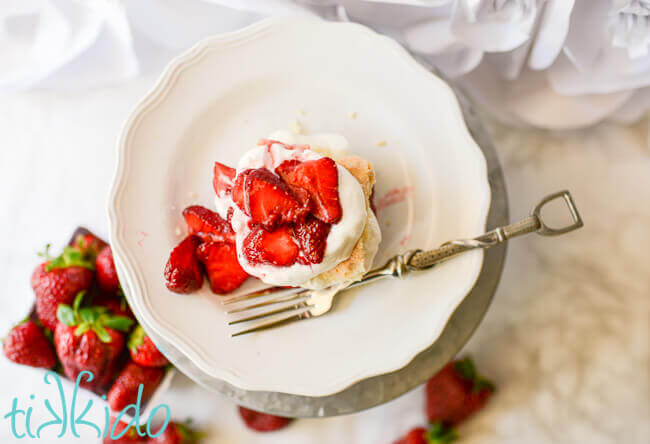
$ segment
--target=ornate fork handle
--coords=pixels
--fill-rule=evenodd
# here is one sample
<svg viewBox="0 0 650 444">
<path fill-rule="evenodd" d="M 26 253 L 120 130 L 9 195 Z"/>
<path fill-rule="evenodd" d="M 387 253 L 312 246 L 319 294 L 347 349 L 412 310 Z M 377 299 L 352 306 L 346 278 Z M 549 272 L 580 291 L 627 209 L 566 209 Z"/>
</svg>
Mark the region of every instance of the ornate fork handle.
<svg viewBox="0 0 650 444">
<path fill-rule="evenodd" d="M 556 236 L 575 230 L 583 226 L 583 222 L 570 193 L 565 190 L 547 196 L 540 201 L 533 209 L 528 217 L 519 221 L 506 226 L 497 228 L 473 239 L 466 239 L 447 242 L 436 249 L 427 251 L 413 250 L 393 257 L 381 267 L 369 271 L 363 279 L 350 285 L 349 288 L 364 284 L 385 277 L 393 277 L 402 278 L 407 275 L 410 271 L 427 269 L 467 251 L 478 249 L 485 249 L 505 242 L 509 239 L 532 232 L 545 236 Z M 572 223 L 566 226 L 558 228 L 550 228 L 544 221 L 541 215 L 542 208 L 548 203 L 559 198 L 563 198 L 571 215 Z"/>
</svg>

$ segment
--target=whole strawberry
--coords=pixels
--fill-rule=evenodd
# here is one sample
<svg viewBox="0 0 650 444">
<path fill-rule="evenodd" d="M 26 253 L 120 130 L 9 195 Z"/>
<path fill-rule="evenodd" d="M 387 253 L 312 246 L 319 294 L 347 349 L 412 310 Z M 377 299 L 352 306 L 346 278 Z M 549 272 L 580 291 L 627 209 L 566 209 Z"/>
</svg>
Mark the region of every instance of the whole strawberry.
<svg viewBox="0 0 650 444">
<path fill-rule="evenodd" d="M 34 367 L 48 368 L 52 368 L 56 365 L 57 360 L 54 348 L 52 344 L 45 334 L 42 328 L 34 321 L 29 320 L 15 326 L 4 340 L 3 345 L 3 350 L 6 357 L 13 362 Z"/>
<path fill-rule="evenodd" d="M 149 399 L 162 380 L 164 375 L 164 370 L 160 368 L 143 367 L 131 361 L 124 367 L 115 380 L 108 393 L 108 401 L 109 405 L 113 411 L 120 411 L 130 404 L 135 403 L 137 400 L 140 384 L 143 388 L 141 402 L 144 403 Z"/>
<path fill-rule="evenodd" d="M 170 363 L 163 354 L 158 349 L 150 338 L 141 326 L 137 326 L 131 334 L 127 343 L 127 347 L 134 362 L 145 367 L 162 367 Z"/>
<path fill-rule="evenodd" d="M 117 293 L 120 289 L 120 285 L 113 258 L 111 247 L 107 245 L 97 255 L 95 264 L 97 280 L 100 287 L 104 292 L 111 293 Z"/>
<path fill-rule="evenodd" d="M 447 425 L 456 425 L 483 407 L 494 391 L 494 387 L 492 383 L 478 375 L 474 365 L 470 358 L 451 362 L 426 383 L 426 407 L 428 419 L 432 423 L 443 423 Z"/>
<path fill-rule="evenodd" d="M 73 247 L 66 247 L 61 255 L 55 258 L 49 256 L 49 244 L 42 255 L 46 258 L 45 262 L 37 266 L 31 277 L 31 284 L 36 296 L 36 312 L 40 320 L 45 327 L 53 331 L 57 324 L 57 309 L 60 304 L 71 304 L 78 293 L 90 289 L 92 285 L 94 265 L 82 256 L 81 251 Z"/>
<path fill-rule="evenodd" d="M 260 432 L 272 432 L 283 428 L 289 425 L 292 420 L 288 418 L 267 414 L 249 409 L 239 406 L 239 412 L 241 417 L 248 428 Z"/>
<path fill-rule="evenodd" d="M 76 236 L 71 246 L 75 248 L 81 252 L 83 257 L 90 261 L 93 264 L 96 258 L 99 253 L 107 244 L 103 241 L 94 235 L 89 233 L 81 234 Z"/>
<path fill-rule="evenodd" d="M 199 442 L 201 434 L 193 430 L 187 425 L 174 422 L 170 422 L 162 434 L 149 440 L 149 444 L 195 444 Z"/>
<path fill-rule="evenodd" d="M 114 377 L 125 342 L 124 333 L 131 327 L 133 320 L 124 317 L 110 315 L 104 307 L 80 307 L 84 295 L 83 291 L 75 299 L 73 307 L 63 304 L 59 306 L 57 315 L 60 321 L 55 330 L 54 339 L 57 353 L 63 367 L 64 374 L 74 382 L 81 371 L 90 371 L 93 375 L 93 380 L 89 381 L 84 377 L 80 385 L 85 388 L 96 391 L 106 387 Z"/>
<path fill-rule="evenodd" d="M 127 317 L 135 321 L 135 317 L 132 312 L 127 302 L 125 297 L 120 290 L 117 294 L 109 293 L 100 293 L 93 298 L 93 305 L 104 307 L 108 310 L 108 312 L 114 315 Z"/>
<path fill-rule="evenodd" d="M 405 436 L 393 443 L 394 444 L 444 444 L 452 442 L 456 440 L 458 436 L 455 430 L 444 427 L 441 423 L 431 424 L 428 430 L 422 427 L 412 428 Z"/>
<path fill-rule="evenodd" d="M 120 421 L 116 421 L 116 417 L 111 417 L 111 421 L 107 436 L 103 440 L 103 444 L 146 444 L 150 442 L 149 437 L 141 437 L 137 432 L 134 426 L 131 426 L 127 423 Z M 128 427 L 126 426 L 130 426 L 127 431 L 123 431 Z M 113 439 L 113 437 L 119 437 L 120 438 Z"/>
</svg>

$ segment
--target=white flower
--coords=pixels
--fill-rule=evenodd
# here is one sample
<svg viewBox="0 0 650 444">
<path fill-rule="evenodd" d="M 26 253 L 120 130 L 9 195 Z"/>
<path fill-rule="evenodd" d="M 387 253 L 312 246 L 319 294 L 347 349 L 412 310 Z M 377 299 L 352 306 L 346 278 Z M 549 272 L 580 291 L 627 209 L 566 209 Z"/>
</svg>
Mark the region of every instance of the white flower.
<svg viewBox="0 0 650 444">
<path fill-rule="evenodd" d="M 447 76 L 458 79 L 473 97 L 503 119 L 511 122 L 551 128 L 565 128 L 589 125 L 615 113 L 627 119 L 639 115 L 650 106 L 647 89 L 650 84 L 650 59 L 647 54 L 650 43 L 650 0 L 450 0 L 431 8 L 420 8 L 420 19 L 414 18 L 401 31 L 402 42 L 410 49 L 422 54 Z M 385 7 L 373 2 L 373 8 L 366 8 L 362 21 L 372 26 L 374 12 Z M 392 35 L 401 35 L 392 29 Z M 356 2 L 346 1 L 346 6 Z"/>
<path fill-rule="evenodd" d="M 485 54 L 497 53 L 497 57 L 491 57 L 491 63 L 497 64 L 505 78 L 516 78 L 527 60 L 532 69 L 542 69 L 550 65 L 560 51 L 568 29 L 569 19 L 573 5 L 573 0 L 457 0 L 448 4 L 448 16 L 440 15 L 404 30 L 404 41 L 413 50 L 430 55 L 433 63 L 446 74 L 453 77 L 467 73 L 476 68 L 484 59 Z"/>
<path fill-rule="evenodd" d="M 630 58 L 635 58 L 642 57 L 648 54 L 648 46 L 650 43 L 650 0 L 613 0 L 613 6 L 610 12 L 609 27 L 612 37 L 612 46 L 616 48 L 626 48 Z"/>
</svg>

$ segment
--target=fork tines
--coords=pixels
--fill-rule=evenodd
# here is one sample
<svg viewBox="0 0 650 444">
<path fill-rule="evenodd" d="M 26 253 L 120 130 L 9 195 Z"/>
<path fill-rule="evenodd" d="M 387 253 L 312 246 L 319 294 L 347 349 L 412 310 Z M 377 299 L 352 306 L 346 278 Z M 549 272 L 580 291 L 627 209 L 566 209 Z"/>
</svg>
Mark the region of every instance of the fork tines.
<svg viewBox="0 0 650 444">
<path fill-rule="evenodd" d="M 237 316 L 227 324 L 233 325 L 246 323 L 245 329 L 236 332 L 231 335 L 233 337 L 266 329 L 294 318 L 301 319 L 309 316 L 309 310 L 314 307 L 307 304 L 310 294 L 302 288 L 273 287 L 249 294 L 226 297 L 221 300 L 222 305 L 226 308 L 226 314 Z"/>
</svg>

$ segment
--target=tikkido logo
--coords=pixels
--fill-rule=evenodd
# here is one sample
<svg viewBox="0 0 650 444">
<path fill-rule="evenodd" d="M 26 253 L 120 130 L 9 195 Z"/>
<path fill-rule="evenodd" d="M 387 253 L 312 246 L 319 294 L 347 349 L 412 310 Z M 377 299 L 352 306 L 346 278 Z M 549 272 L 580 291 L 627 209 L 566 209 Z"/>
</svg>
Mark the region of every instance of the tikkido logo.
<svg viewBox="0 0 650 444">
<path fill-rule="evenodd" d="M 80 438 L 78 427 L 87 427 L 95 430 L 98 438 L 108 438 L 118 440 L 134 429 L 139 436 L 155 438 L 163 433 L 170 421 L 171 414 L 169 406 L 162 404 L 155 406 L 151 411 L 146 422 L 146 426 L 140 425 L 140 414 L 143 385 L 140 384 L 136 402 L 127 406 L 117 415 L 111 427 L 109 407 L 104 405 L 104 426 L 102 430 L 99 425 L 83 419 L 93 406 L 93 401 L 89 400 L 84 409 L 77 416 L 77 395 L 82 378 L 86 377 L 88 382 L 93 380 L 93 372 L 83 371 L 77 377 L 68 410 L 67 403 L 60 376 L 56 372 L 48 371 L 44 376 L 44 382 L 49 385 L 55 383 L 59 393 L 60 408 L 58 412 L 53 408 L 49 399 L 45 399 L 43 404 L 53 419 L 38 425 L 31 424 L 31 418 L 34 408 L 30 406 L 25 410 L 19 408 L 17 396 L 13 398 L 11 409 L 3 418 L 10 421 L 12 435 L 19 440 L 26 437 L 37 439 L 41 437 L 41 433 L 44 429 L 60 427 L 60 431 L 56 438 L 62 438 L 68 433 L 75 437 Z M 164 420 L 155 432 L 151 430 L 151 424 L 158 411 L 164 411 Z M 116 426 L 125 414 L 131 414 L 132 419 L 128 426 L 116 434 Z M 17 426 L 20 420 L 24 420 L 24 432 L 19 431 Z M 36 396 L 32 394 L 29 399 L 34 400 Z M 106 399 L 106 395 L 102 395 L 102 399 Z"/>
</svg>

